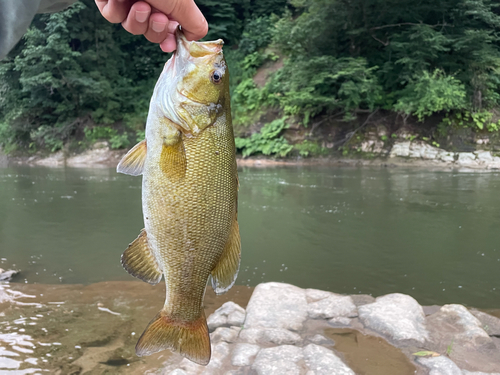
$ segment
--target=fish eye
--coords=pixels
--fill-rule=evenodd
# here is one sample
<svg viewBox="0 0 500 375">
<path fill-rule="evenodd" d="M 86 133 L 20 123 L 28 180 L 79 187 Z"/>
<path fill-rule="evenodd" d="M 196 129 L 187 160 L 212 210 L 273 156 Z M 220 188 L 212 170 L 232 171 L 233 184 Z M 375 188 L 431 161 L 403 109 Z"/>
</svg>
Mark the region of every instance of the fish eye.
<svg viewBox="0 0 500 375">
<path fill-rule="evenodd" d="M 221 82 L 223 74 L 220 71 L 216 70 L 211 74 L 211 81 L 216 84 L 219 84 Z"/>
</svg>

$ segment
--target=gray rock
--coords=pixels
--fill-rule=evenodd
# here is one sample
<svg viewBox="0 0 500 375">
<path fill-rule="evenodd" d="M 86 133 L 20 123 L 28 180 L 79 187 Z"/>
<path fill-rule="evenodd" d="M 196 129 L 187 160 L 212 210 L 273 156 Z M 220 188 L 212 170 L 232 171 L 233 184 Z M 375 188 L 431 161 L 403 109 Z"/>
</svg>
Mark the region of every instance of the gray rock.
<svg viewBox="0 0 500 375">
<path fill-rule="evenodd" d="M 360 306 L 358 309 L 360 321 L 367 327 L 381 334 L 394 341 L 406 341 L 410 344 L 415 343 L 422 344 L 430 337 L 425 326 L 425 316 L 422 308 L 415 299 L 407 295 L 395 293 L 377 298 L 375 303 Z"/>
<path fill-rule="evenodd" d="M 343 327 L 350 326 L 351 324 L 351 319 L 350 319 L 346 317 L 335 317 L 337 318 L 333 318 L 328 321 L 329 324 L 336 327 Z"/>
<path fill-rule="evenodd" d="M 170 375 L 187 375 L 187 374 L 184 370 L 180 369 L 177 369 L 173 370 L 173 371 L 168 374 Z"/>
<path fill-rule="evenodd" d="M 189 375 L 194 374 L 211 375 L 220 374 L 220 369 L 224 366 L 224 361 L 228 356 L 230 352 L 230 348 L 228 344 L 224 342 L 219 342 L 221 343 L 212 344 L 212 348 L 211 359 L 208 365 L 206 366 L 199 365 L 185 358 L 179 363 L 179 368 L 184 371 Z"/>
<path fill-rule="evenodd" d="M 305 289 L 305 291 L 308 304 L 309 303 L 324 299 L 330 297 L 333 293 L 326 291 L 314 289 Z"/>
<path fill-rule="evenodd" d="M 457 164 L 464 166 L 477 166 L 478 164 L 476 160 L 476 155 L 473 153 L 464 152 L 460 152 L 459 151 L 458 156 Z"/>
<path fill-rule="evenodd" d="M 357 310 L 350 296 L 344 296 L 333 294 L 328 297 L 315 302 L 310 303 L 308 306 L 308 314 L 310 318 L 315 319 L 329 319 L 337 317 L 353 317 L 357 316 Z"/>
<path fill-rule="evenodd" d="M 418 358 L 417 362 L 430 370 L 428 375 L 462 375 L 462 371 L 458 367 L 452 360 L 444 356 L 438 356 L 440 357 L 422 358 Z"/>
<path fill-rule="evenodd" d="M 307 339 L 310 342 L 319 345 L 333 345 L 334 343 L 334 341 L 322 335 L 318 334 L 315 335 Z"/>
<path fill-rule="evenodd" d="M 480 321 L 484 330 L 491 336 L 495 335 L 496 336 L 500 336 L 500 319 L 498 318 L 478 310 L 471 310 L 470 312 Z"/>
<path fill-rule="evenodd" d="M 261 348 L 257 345 L 250 344 L 246 343 L 240 343 L 235 346 L 233 353 L 231 361 L 232 365 L 237 366 L 247 366 L 251 365 L 253 358 L 257 355 Z"/>
<path fill-rule="evenodd" d="M 19 271 L 13 270 L 5 270 L 1 268 L 0 269 L 0 281 L 5 281 L 9 280 L 15 275 L 19 273 Z"/>
<path fill-rule="evenodd" d="M 409 157 L 410 155 L 410 143 L 412 142 L 396 142 L 393 146 L 389 155 L 389 157 Z"/>
<path fill-rule="evenodd" d="M 489 339 L 489 336 L 482 327 L 482 323 L 463 306 L 458 304 L 452 304 L 448 305 L 445 305 L 440 309 L 440 313 L 446 315 L 453 315 L 447 319 L 450 321 L 456 321 L 456 324 L 460 326 L 462 332 L 457 335 L 468 340 L 475 340 L 479 338 L 485 338 Z"/>
<path fill-rule="evenodd" d="M 290 331 L 286 329 L 274 328 L 269 328 L 265 329 L 261 328 L 248 328 L 241 331 L 239 336 L 241 340 L 254 344 L 265 344 L 288 345 L 292 345 L 300 343 L 302 340 L 301 336 L 296 333 Z"/>
<path fill-rule="evenodd" d="M 245 322 L 245 328 L 280 328 L 293 330 L 297 331 L 302 329 L 303 324 L 307 317 L 307 304 L 305 291 L 302 289 L 289 284 L 271 282 L 257 285 L 251 297 L 247 307 L 247 314 Z"/>
<path fill-rule="evenodd" d="M 500 375 L 500 373 L 494 373 L 478 372 L 471 372 L 466 370 L 462 370 L 463 375 Z"/>
<path fill-rule="evenodd" d="M 276 347 L 263 349 L 259 351 L 251 368 L 259 375 L 300 375 L 301 369 L 296 363 L 303 359 L 302 349 L 294 346 L 286 345 Z"/>
<path fill-rule="evenodd" d="M 493 157 L 490 151 L 475 151 L 474 154 L 477 155 L 477 161 L 479 161 L 481 163 L 488 163 L 493 161 Z"/>
<path fill-rule="evenodd" d="M 454 162 L 455 159 L 454 154 L 454 153 L 443 150 L 440 150 L 435 158 L 444 162 Z"/>
<path fill-rule="evenodd" d="M 237 341 L 238 336 L 240 329 L 237 327 L 228 328 L 226 327 L 219 327 L 215 329 L 215 331 L 210 334 L 211 339 L 214 343 L 222 341 L 229 343 L 231 343 Z"/>
<path fill-rule="evenodd" d="M 225 303 L 218 309 L 212 314 L 208 317 L 207 322 L 210 333 L 214 330 L 219 327 L 242 326 L 245 320 L 245 309 L 233 302 L 230 301 Z"/>
<path fill-rule="evenodd" d="M 346 365 L 329 349 L 313 344 L 308 344 L 303 350 L 304 358 L 307 365 L 312 372 L 316 375 L 329 375 L 333 374 L 338 375 L 355 375 L 355 373 Z"/>
</svg>

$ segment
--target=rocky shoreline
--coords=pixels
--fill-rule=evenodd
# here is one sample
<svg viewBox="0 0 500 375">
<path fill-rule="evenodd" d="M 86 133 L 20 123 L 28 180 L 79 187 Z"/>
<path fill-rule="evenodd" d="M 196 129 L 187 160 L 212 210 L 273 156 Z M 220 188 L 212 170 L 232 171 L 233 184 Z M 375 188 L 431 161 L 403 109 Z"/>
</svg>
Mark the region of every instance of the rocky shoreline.
<svg viewBox="0 0 500 375">
<path fill-rule="evenodd" d="M 289 158 L 279 159 L 267 157 L 260 157 L 238 158 L 238 165 L 256 167 L 306 165 L 331 165 L 352 167 L 359 166 L 384 167 L 421 167 L 442 170 L 474 170 L 493 171 L 500 170 L 500 157 L 491 151 L 481 150 L 470 152 L 450 152 L 419 140 L 410 141 L 406 140 L 398 140 L 389 149 L 381 139 L 369 139 L 362 142 L 359 147 L 361 153 L 359 157 L 335 157 Z M 79 154 L 70 154 L 60 151 L 48 156 L 39 155 L 15 157 L 8 157 L 0 153 L 0 166 L 15 165 L 26 165 L 51 167 L 98 168 L 115 167 L 127 150 L 111 150 L 107 142 L 96 142 L 92 149 Z"/>
<path fill-rule="evenodd" d="M 395 375 L 415 374 L 486 375 L 500 375 L 500 319 L 484 312 L 455 304 L 440 306 L 422 306 L 410 296 L 396 293 L 375 298 L 368 295 L 342 295 L 314 289 L 304 289 L 288 284 L 274 282 L 259 284 L 254 290 L 236 285 L 227 295 L 217 297 L 209 290 L 205 302 L 212 342 L 212 359 L 208 366 L 200 366 L 167 351 L 149 357 L 137 358 L 133 352 L 137 335 L 161 304 L 164 288 L 134 281 L 100 283 L 87 286 L 69 285 L 52 286 L 13 284 L 8 288 L 0 286 L 0 314 L 4 323 L 0 328 L 0 372 L 9 368 L 30 375 L 29 368 L 63 374 L 139 373 L 179 375 L 196 374 L 215 375 L 346 374 Z"/>
</svg>

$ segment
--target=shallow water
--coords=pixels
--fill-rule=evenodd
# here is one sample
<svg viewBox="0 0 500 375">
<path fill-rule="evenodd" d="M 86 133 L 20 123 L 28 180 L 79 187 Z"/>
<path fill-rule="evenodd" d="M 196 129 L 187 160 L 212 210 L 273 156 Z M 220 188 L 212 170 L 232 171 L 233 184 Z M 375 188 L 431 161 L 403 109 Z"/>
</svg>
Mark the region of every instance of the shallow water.
<svg viewBox="0 0 500 375">
<path fill-rule="evenodd" d="M 500 173 L 443 172 L 399 169 L 345 169 L 334 167 L 280 167 L 266 169 L 246 168 L 240 169 L 239 219 L 243 246 L 242 263 L 237 285 L 254 285 L 266 281 L 284 281 L 303 287 L 309 287 L 350 294 L 359 293 L 378 295 L 395 292 L 411 294 L 423 305 L 457 303 L 486 308 L 500 308 Z M 58 169 L 38 167 L 0 168 L 0 268 L 18 268 L 23 272 L 15 281 L 33 283 L 90 283 L 112 280 L 132 280 L 119 264 L 120 255 L 142 228 L 140 193 L 140 178 L 116 174 L 115 169 Z"/>
</svg>

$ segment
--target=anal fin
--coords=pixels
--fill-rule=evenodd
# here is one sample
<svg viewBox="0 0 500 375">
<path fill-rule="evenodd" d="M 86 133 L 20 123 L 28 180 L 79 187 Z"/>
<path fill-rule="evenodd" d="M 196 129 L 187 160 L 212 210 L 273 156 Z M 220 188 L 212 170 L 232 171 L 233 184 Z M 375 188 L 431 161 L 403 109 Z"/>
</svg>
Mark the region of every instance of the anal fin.
<svg viewBox="0 0 500 375">
<path fill-rule="evenodd" d="M 146 157 L 147 151 L 147 145 L 145 139 L 137 144 L 130 150 L 128 151 L 126 155 L 122 158 L 117 167 L 117 172 L 130 175 L 137 176 L 142 174 Z"/>
<path fill-rule="evenodd" d="M 122 255 L 121 260 L 122 265 L 129 274 L 153 285 L 157 284 L 161 280 L 162 272 L 151 249 L 148 244 L 146 231 L 143 229 L 140 234 L 128 247 Z"/>
<path fill-rule="evenodd" d="M 212 287 L 217 295 L 222 294 L 228 291 L 235 282 L 239 269 L 241 254 L 241 243 L 239 231 L 239 226 L 235 215 L 231 228 L 229 237 L 218 263 L 212 271 L 211 275 Z"/>
</svg>

